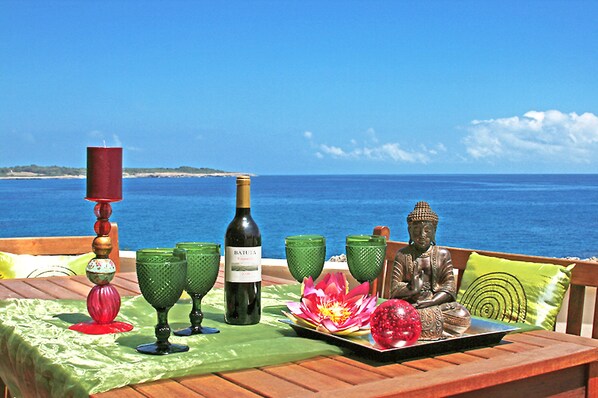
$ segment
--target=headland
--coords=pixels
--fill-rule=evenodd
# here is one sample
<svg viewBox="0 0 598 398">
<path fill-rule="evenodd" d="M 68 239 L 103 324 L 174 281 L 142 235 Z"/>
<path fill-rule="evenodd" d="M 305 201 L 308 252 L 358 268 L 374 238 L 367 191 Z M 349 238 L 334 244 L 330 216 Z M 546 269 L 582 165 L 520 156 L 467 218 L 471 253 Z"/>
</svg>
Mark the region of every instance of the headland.
<svg viewBox="0 0 598 398">
<path fill-rule="evenodd" d="M 123 168 L 123 178 L 171 178 L 194 177 L 235 177 L 239 175 L 253 175 L 249 173 L 232 172 L 209 168 L 199 168 L 187 166 L 183 166 L 175 168 Z M 86 177 L 86 169 L 57 166 L 43 166 L 32 165 L 28 166 L 0 167 L 0 179 L 73 179 Z"/>
</svg>

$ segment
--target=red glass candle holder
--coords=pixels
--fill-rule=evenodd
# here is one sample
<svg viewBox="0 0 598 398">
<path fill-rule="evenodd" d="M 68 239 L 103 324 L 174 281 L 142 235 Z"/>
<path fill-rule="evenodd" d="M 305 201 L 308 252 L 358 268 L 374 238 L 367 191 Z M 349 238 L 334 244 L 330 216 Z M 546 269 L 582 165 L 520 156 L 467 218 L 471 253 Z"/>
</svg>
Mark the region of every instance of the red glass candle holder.
<svg viewBox="0 0 598 398">
<path fill-rule="evenodd" d="M 78 323 L 68 328 L 87 334 L 106 334 L 131 331 L 134 325 L 123 322 L 114 321 L 119 311 L 121 303 L 121 298 L 116 288 L 110 284 L 116 272 L 116 267 L 114 263 L 109 257 L 112 247 L 109 235 L 111 228 L 109 218 L 112 212 L 111 206 L 108 201 L 101 201 L 96 204 L 94 211 L 97 218 L 94 228 L 97 235 L 92 244 L 93 252 L 97 255 L 87 265 L 86 272 L 88 279 L 95 284 L 88 295 L 87 300 L 87 309 L 93 321 Z"/>
</svg>

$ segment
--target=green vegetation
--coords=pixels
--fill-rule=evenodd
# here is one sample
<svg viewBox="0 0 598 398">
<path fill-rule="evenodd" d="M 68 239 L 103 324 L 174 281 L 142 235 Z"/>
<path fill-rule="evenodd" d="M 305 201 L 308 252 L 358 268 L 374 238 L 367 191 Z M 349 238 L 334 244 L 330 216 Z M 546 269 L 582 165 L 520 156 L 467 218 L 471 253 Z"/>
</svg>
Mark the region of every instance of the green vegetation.
<svg viewBox="0 0 598 398">
<path fill-rule="evenodd" d="M 124 169 L 124 172 L 131 175 L 143 174 L 152 173 L 173 173 L 196 174 L 202 174 L 223 173 L 227 173 L 224 171 L 215 169 L 207 168 L 198 168 L 187 166 L 182 166 L 177 168 L 128 168 Z"/>
<path fill-rule="evenodd" d="M 57 166 L 43 166 L 31 165 L 29 166 L 0 167 L 0 177 L 53 177 L 76 176 L 86 176 L 86 168 L 73 168 Z M 146 174 L 164 174 L 168 173 L 181 174 L 192 174 L 201 175 L 219 173 L 228 173 L 224 171 L 208 168 L 198 168 L 187 166 L 183 166 L 176 168 L 126 168 L 122 171 L 131 176 Z"/>
<path fill-rule="evenodd" d="M 6 168 L 0 168 L 0 176 L 4 177 L 9 176 L 29 174 L 33 174 L 41 176 L 74 176 L 85 175 L 87 169 L 81 168 L 74 168 L 55 166 L 43 166 L 31 165 L 29 166 L 18 166 Z"/>
</svg>

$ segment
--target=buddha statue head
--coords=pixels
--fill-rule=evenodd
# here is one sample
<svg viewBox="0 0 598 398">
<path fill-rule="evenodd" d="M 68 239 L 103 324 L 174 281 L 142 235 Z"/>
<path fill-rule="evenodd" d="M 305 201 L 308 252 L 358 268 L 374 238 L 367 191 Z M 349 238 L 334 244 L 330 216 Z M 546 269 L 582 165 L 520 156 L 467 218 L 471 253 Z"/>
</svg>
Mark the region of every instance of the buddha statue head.
<svg viewBox="0 0 598 398">
<path fill-rule="evenodd" d="M 427 202 L 420 201 L 416 204 L 414 209 L 407 217 L 409 237 L 409 244 L 416 248 L 419 252 L 424 252 L 428 250 L 430 246 L 436 244 L 435 235 L 438 222 L 438 215 L 432 210 Z"/>
</svg>

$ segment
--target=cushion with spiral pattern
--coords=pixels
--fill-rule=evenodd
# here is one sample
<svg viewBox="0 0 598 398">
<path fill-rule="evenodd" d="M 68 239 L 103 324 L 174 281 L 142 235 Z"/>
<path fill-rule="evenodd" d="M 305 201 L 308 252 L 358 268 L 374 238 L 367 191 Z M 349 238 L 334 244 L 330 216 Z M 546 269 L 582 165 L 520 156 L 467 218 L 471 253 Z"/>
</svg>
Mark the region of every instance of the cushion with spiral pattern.
<svg viewBox="0 0 598 398">
<path fill-rule="evenodd" d="M 548 330 L 553 330 L 555 325 L 557 316 L 569 285 L 574 264 L 565 267 L 555 264 L 537 263 L 531 262 L 510 260 L 482 255 L 472 252 L 468 260 L 458 293 L 457 300 L 467 308 L 472 315 L 493 319 L 505 322 L 522 323 L 541 327 Z"/>
</svg>

